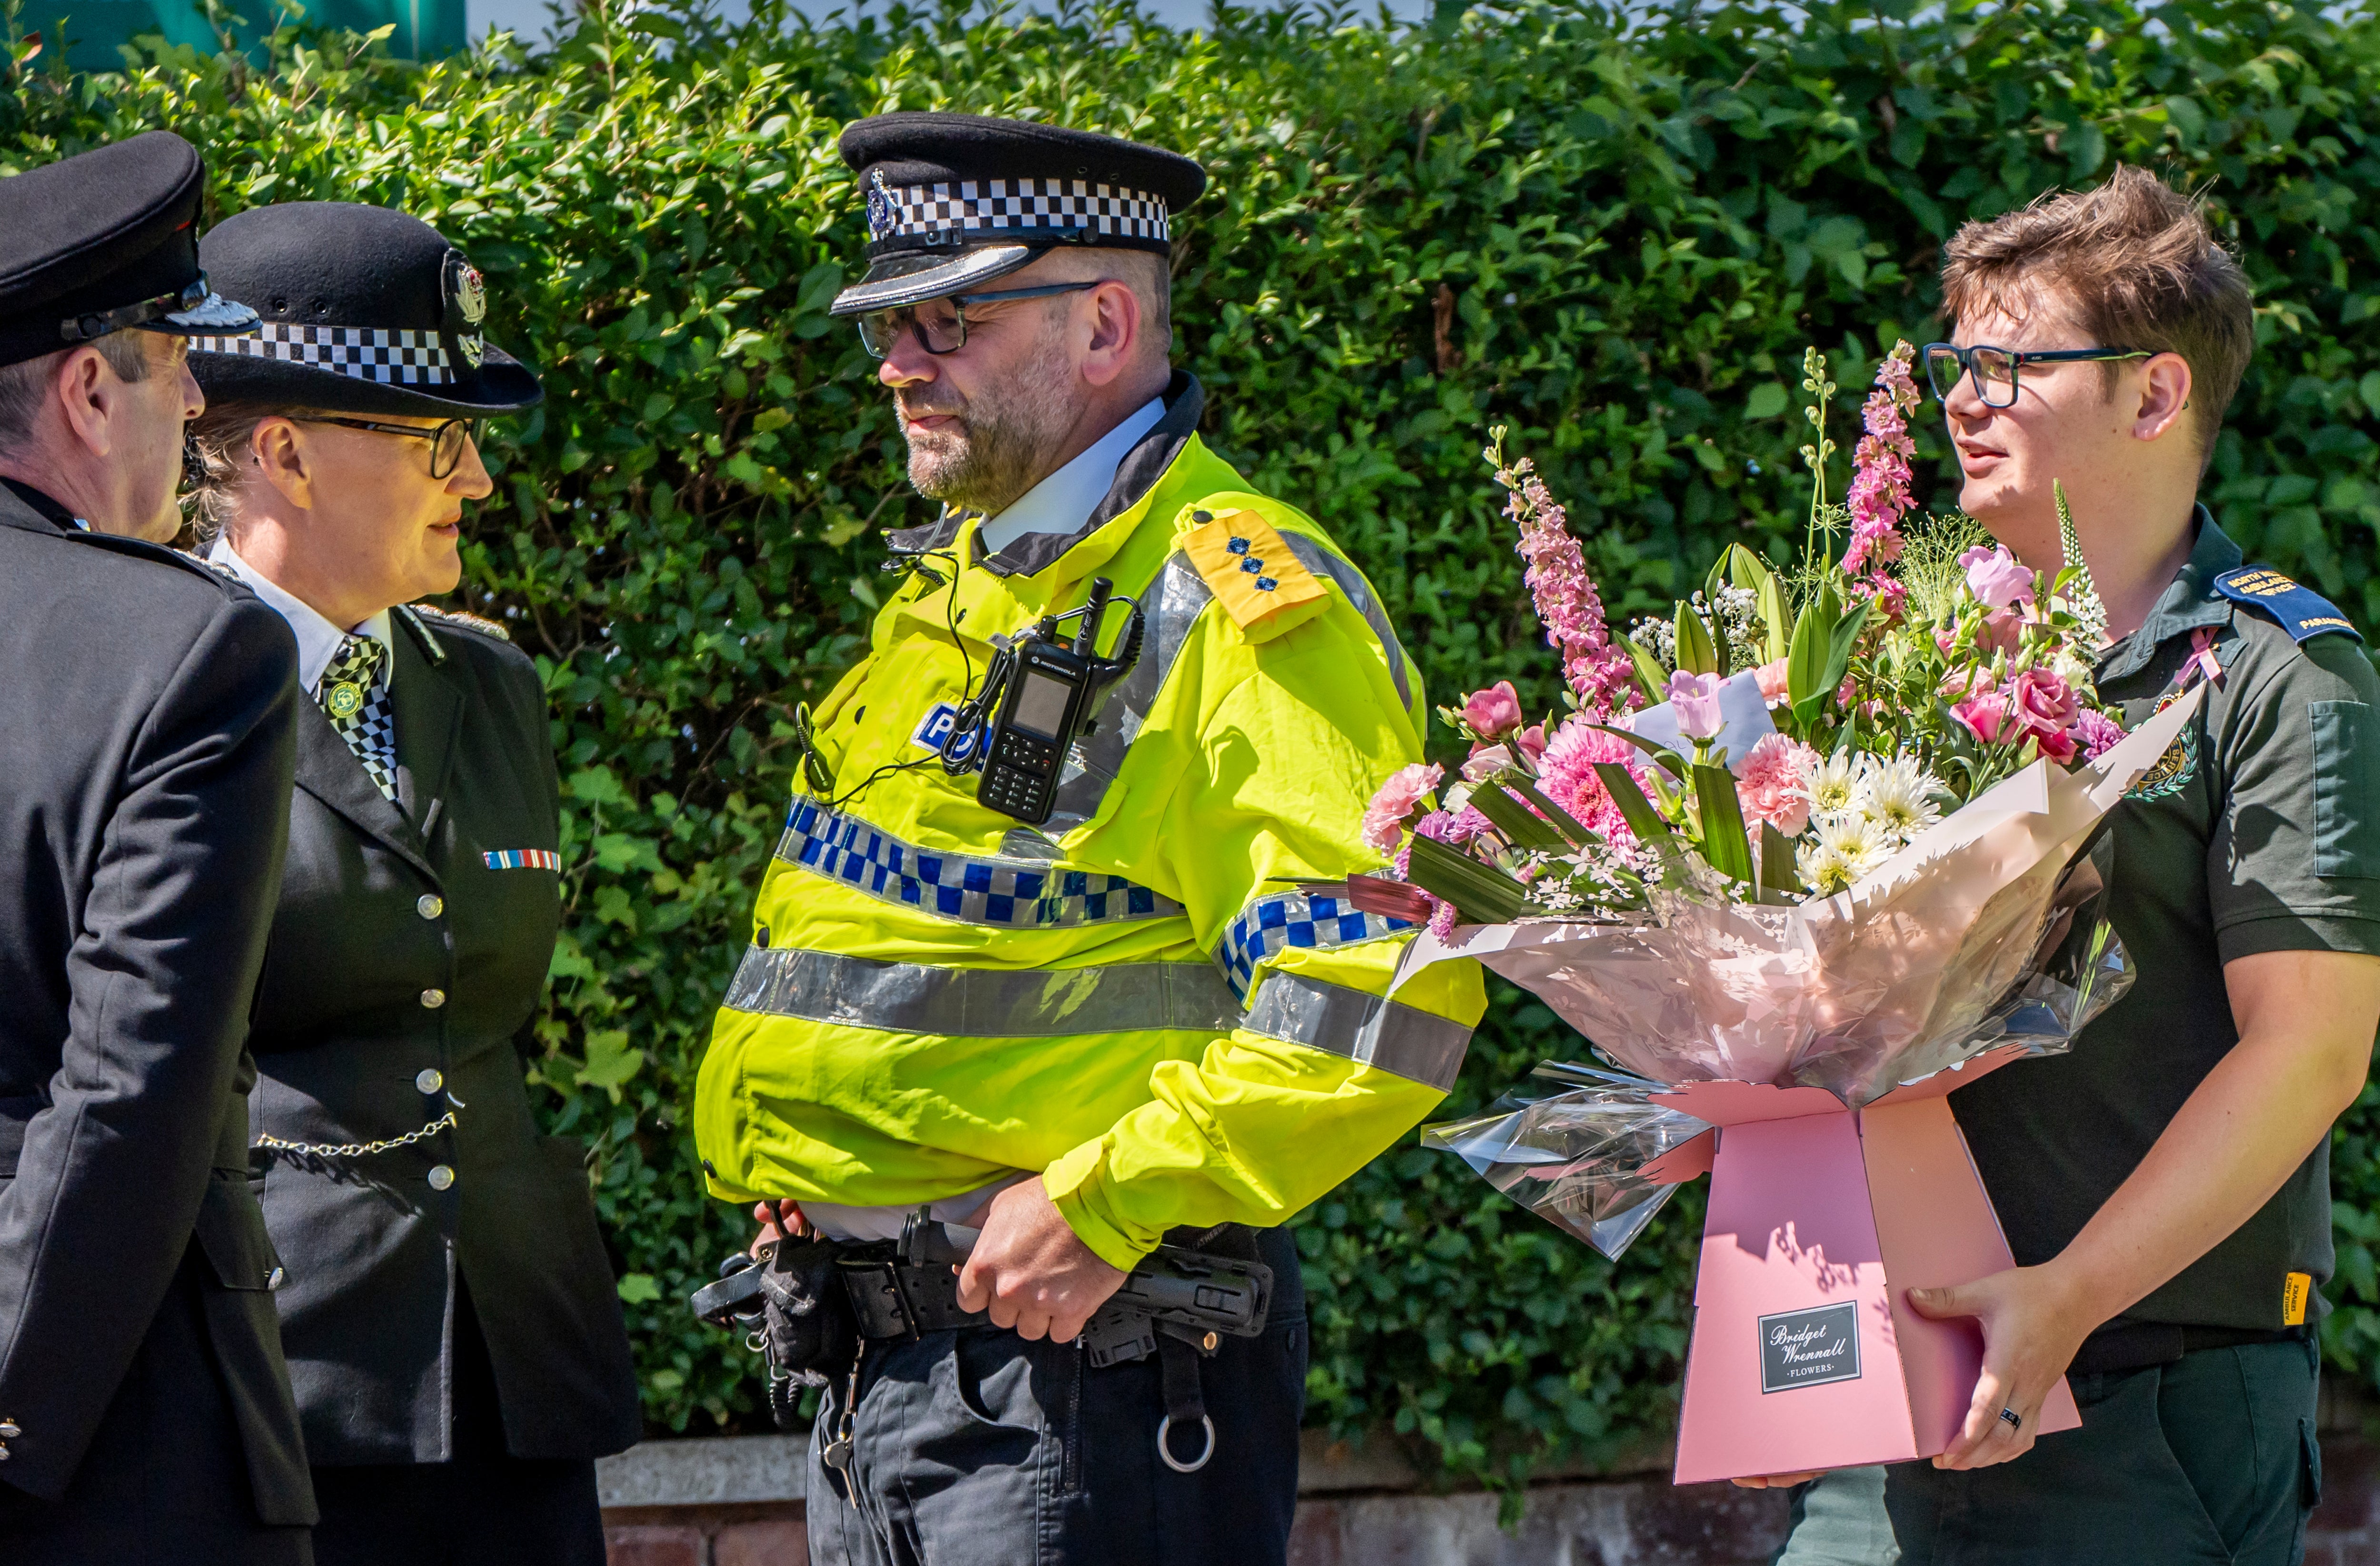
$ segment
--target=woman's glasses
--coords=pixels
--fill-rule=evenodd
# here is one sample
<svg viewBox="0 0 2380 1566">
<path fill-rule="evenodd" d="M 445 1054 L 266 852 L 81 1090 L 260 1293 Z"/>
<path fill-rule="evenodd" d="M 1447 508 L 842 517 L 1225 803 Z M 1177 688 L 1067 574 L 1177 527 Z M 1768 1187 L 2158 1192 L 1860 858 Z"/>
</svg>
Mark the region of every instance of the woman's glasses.
<svg viewBox="0 0 2380 1566">
<path fill-rule="evenodd" d="M 301 421 L 430 441 L 431 445 L 430 477 L 440 481 L 455 473 L 467 446 L 476 446 L 480 438 L 484 420 L 451 419 L 431 427 L 406 425 L 344 417 L 314 416 Z"/>
<path fill-rule="evenodd" d="M 884 360 L 905 333 L 912 333 L 924 351 L 938 357 L 954 353 L 965 345 L 967 330 L 966 310 L 968 306 L 1049 297 L 1099 287 L 1104 278 L 942 298 L 910 306 L 896 307 L 859 316 L 857 326 L 865 349 L 873 359 Z"/>
<path fill-rule="evenodd" d="M 2084 361 L 2110 361 L 2155 357 L 2151 351 L 2107 348 L 2041 351 L 2015 350 L 1990 345 L 1958 346 L 1941 341 L 1927 345 L 1923 351 L 1928 380 L 1937 398 L 1947 402 L 1962 373 L 1971 374 L 1976 394 L 1988 408 L 2001 409 L 2012 406 L 2017 400 L 2021 366 Z"/>
</svg>

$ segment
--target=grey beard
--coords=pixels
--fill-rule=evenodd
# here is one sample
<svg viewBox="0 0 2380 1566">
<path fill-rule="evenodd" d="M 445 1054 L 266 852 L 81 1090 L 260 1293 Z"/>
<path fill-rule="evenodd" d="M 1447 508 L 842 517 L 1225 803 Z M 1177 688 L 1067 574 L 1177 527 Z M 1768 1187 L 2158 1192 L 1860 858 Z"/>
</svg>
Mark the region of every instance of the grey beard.
<svg viewBox="0 0 2380 1566">
<path fill-rule="evenodd" d="M 1054 319 L 1034 355 L 1009 384 L 970 403 L 959 413 L 959 438 L 953 443 L 946 434 L 923 445 L 910 440 L 907 471 L 912 484 L 921 495 L 955 508 L 995 515 L 1021 498 L 1043 474 L 1046 454 L 1060 445 L 1076 414 L 1065 398 L 1073 370 L 1061 352 Z"/>
</svg>

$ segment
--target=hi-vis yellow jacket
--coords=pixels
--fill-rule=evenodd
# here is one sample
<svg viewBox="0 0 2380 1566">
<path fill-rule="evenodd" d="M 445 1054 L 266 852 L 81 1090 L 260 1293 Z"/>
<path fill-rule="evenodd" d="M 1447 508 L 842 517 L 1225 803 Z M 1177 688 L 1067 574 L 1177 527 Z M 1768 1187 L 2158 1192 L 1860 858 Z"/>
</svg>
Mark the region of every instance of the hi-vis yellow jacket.
<svg viewBox="0 0 2380 1566">
<path fill-rule="evenodd" d="M 1195 436 L 1200 388 L 1177 374 L 1163 419 L 1125 459 L 1110 495 L 1077 534 L 1029 536 L 984 558 L 975 521 L 949 519 L 895 540 L 930 554 L 877 617 L 868 651 L 816 712 L 818 747 L 834 779 L 828 798 L 801 783 L 757 901 L 754 929 L 699 1072 L 695 1132 L 717 1196 L 907 1205 L 959 1195 L 1021 1170 L 1038 1171 L 1066 1220 L 1099 1255 L 1128 1269 L 1173 1226 L 1276 1225 L 1328 1192 L 1425 1116 L 1452 1083 L 1485 1000 L 1474 964 L 1440 964 L 1386 999 L 1406 927 L 1348 906 L 1342 879 L 1380 861 L 1359 838 L 1360 814 L 1381 780 L 1419 756 L 1424 693 L 1369 585 L 1308 518 L 1256 493 Z M 1051 820 L 1037 831 L 977 803 L 978 772 L 951 777 L 934 751 L 990 659 L 992 639 L 1080 606 L 1101 574 L 1147 608 L 1145 650 L 1073 753 Z M 1114 609 L 1102 647 L 1121 640 L 1123 610 Z"/>
</svg>

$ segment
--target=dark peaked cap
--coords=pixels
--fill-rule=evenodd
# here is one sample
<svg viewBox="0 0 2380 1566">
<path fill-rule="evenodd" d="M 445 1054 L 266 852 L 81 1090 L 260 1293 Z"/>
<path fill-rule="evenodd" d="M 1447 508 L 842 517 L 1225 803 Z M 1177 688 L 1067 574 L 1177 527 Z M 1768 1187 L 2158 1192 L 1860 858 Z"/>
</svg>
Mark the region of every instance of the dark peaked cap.
<svg viewBox="0 0 2380 1566">
<path fill-rule="evenodd" d="M 254 313 L 210 293 L 199 264 L 196 225 L 203 186 L 203 164 L 195 147 L 171 132 L 155 130 L 0 180 L 0 365 L 18 363 L 134 326 L 187 335 L 240 333 L 255 326 Z"/>
<path fill-rule="evenodd" d="M 857 174 L 868 202 L 869 271 L 863 282 L 837 296 L 831 313 L 845 316 L 923 301 L 977 288 L 1060 245 L 1137 250 L 1163 255 L 1171 246 L 1171 213 L 1196 199 L 1206 186 L 1206 174 L 1195 161 L 1167 150 L 1061 127 L 975 115 L 905 112 L 872 116 L 849 125 L 839 141 L 842 156 Z"/>
<path fill-rule="evenodd" d="M 356 203 L 307 202 L 253 207 L 218 224 L 206 237 L 203 254 L 212 272 L 256 307 L 263 321 L 252 336 L 200 337 L 192 343 L 191 371 L 210 401 L 370 415 L 470 417 L 516 411 L 537 404 L 543 395 L 534 372 L 484 339 L 487 285 L 464 254 L 429 224 L 400 211 Z"/>
</svg>

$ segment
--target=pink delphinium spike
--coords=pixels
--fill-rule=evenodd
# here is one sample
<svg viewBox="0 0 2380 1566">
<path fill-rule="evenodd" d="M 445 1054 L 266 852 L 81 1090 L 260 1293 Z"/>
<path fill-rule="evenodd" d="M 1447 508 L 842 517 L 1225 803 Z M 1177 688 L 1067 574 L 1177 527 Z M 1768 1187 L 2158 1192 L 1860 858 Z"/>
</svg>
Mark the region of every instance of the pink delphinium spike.
<svg viewBox="0 0 2380 1566">
<path fill-rule="evenodd" d="M 1627 708 L 1633 701 L 1633 660 L 1611 642 L 1599 595 L 1585 567 L 1580 544 L 1567 531 L 1565 509 L 1554 499 L 1526 458 L 1503 465 L 1500 430 L 1498 445 L 1483 453 L 1496 469 L 1496 480 L 1510 492 L 1505 512 L 1519 528 L 1518 551 L 1526 563 L 1525 579 L 1550 646 L 1560 655 L 1565 681 L 1579 699 L 1580 709 L 1600 719 Z"/>
<path fill-rule="evenodd" d="M 1911 461 L 1915 454 L 1914 442 L 1908 434 L 1908 418 L 1921 400 L 1910 369 L 1915 349 L 1905 340 L 1900 340 L 1880 364 L 1863 412 L 1865 434 L 1854 450 L 1855 474 L 1845 501 L 1852 521 L 1851 537 L 1841 563 L 1847 575 L 1877 570 L 1899 557 L 1903 542 L 1897 521 L 1912 508 Z"/>
</svg>

